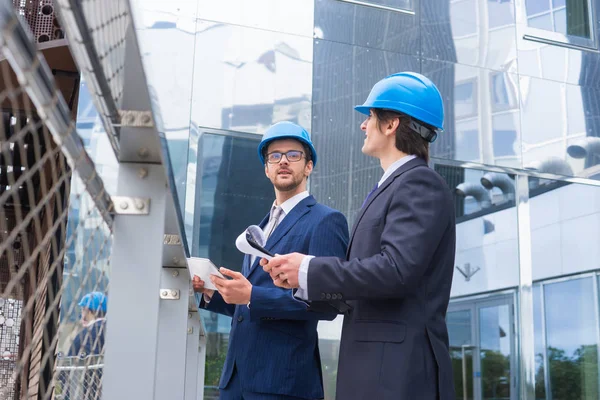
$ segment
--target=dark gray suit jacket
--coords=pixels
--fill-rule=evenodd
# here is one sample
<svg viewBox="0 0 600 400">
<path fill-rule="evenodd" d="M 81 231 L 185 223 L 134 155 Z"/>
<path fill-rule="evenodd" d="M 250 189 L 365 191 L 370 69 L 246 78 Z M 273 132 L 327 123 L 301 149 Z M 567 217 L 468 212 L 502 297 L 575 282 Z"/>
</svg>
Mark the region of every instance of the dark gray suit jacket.
<svg viewBox="0 0 600 400">
<path fill-rule="evenodd" d="M 331 257 L 318 257 L 311 260 L 307 279 L 309 300 L 333 299 L 344 300 L 353 308 L 344 318 L 339 360 L 337 387 L 337 399 L 418 400 L 455 400 L 453 378 L 445 319 L 449 298 L 454 266 L 455 248 L 455 219 L 452 195 L 444 180 L 421 159 L 416 158 L 401 166 L 373 193 L 359 214 L 351 235 L 346 261 Z"/>
</svg>

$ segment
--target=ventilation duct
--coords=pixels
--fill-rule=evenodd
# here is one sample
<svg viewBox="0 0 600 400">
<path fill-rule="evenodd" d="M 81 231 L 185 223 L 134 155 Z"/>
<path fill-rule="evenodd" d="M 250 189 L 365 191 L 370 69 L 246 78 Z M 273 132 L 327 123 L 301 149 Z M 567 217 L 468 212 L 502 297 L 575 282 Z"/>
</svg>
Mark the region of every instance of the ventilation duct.
<svg viewBox="0 0 600 400">
<path fill-rule="evenodd" d="M 491 190 L 495 187 L 497 187 L 508 197 L 514 198 L 515 189 L 513 181 L 508 175 L 500 173 L 493 172 L 489 172 L 484 175 L 481 179 L 481 183 L 486 189 Z"/>
<path fill-rule="evenodd" d="M 567 153 L 572 157 L 578 159 L 584 158 L 589 155 L 600 155 L 600 137 L 586 137 L 580 139 L 576 141 L 571 145 L 567 147 Z"/>
<path fill-rule="evenodd" d="M 570 165 L 564 160 L 557 157 L 550 157 L 542 161 L 537 161 L 530 164 L 526 169 L 535 170 L 542 173 L 546 173 L 558 175 L 573 176 L 573 171 Z"/>
<path fill-rule="evenodd" d="M 471 196 L 476 199 L 481 208 L 489 208 L 491 205 L 491 199 L 488 191 L 484 187 L 479 184 L 469 182 L 465 182 L 458 185 L 455 190 L 456 194 L 462 197 L 466 197 Z"/>
</svg>

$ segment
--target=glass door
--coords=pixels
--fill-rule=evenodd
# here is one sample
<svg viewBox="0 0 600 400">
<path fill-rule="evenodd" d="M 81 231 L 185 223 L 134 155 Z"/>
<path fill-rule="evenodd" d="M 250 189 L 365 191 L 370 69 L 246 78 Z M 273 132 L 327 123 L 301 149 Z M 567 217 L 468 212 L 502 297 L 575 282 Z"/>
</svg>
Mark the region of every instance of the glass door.
<svg viewBox="0 0 600 400">
<path fill-rule="evenodd" d="M 454 380 L 457 400 L 512 400 L 517 398 L 516 359 L 515 352 L 514 299 L 513 295 L 500 295 L 491 297 L 472 299 L 463 299 L 451 303 L 448 310 L 447 321 L 449 331 L 450 351 L 453 364 Z"/>
</svg>

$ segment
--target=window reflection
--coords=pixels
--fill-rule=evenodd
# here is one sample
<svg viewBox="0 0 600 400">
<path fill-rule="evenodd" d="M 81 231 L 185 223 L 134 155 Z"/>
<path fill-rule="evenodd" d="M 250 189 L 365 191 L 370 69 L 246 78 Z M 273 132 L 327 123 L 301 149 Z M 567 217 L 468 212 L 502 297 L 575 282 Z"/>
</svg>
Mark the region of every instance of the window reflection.
<svg viewBox="0 0 600 400">
<path fill-rule="evenodd" d="M 526 0 L 526 6 L 528 25 L 531 27 L 559 33 L 566 35 L 587 38 L 591 38 L 590 29 L 590 11 L 588 8 L 588 0 Z"/>
<path fill-rule="evenodd" d="M 194 225 L 192 244 L 192 256 L 210 258 L 215 265 L 223 266 L 240 272 L 244 255 L 235 248 L 235 239 L 248 225 L 259 223 L 267 212 L 274 198 L 272 185 L 264 176 L 264 169 L 258 159 L 256 150 L 261 136 L 237 134 L 225 132 L 219 134 L 203 132 L 199 138 L 196 183 Z M 207 335 L 207 341 L 205 375 L 205 398 L 214 398 L 218 393 L 218 385 L 227 352 L 231 318 L 204 310 L 199 310 Z"/>
<path fill-rule="evenodd" d="M 593 283 L 592 278 L 586 278 L 545 285 L 544 290 L 545 315 L 546 321 L 547 353 L 550 377 L 550 385 L 552 396 L 556 399 L 576 396 L 583 400 L 598 399 L 598 363 L 597 340 L 597 321 L 595 313 Z"/>
<path fill-rule="evenodd" d="M 511 382 L 512 322 L 508 304 L 498 306 L 484 307 L 479 310 L 480 328 L 480 343 L 481 375 L 482 379 L 481 383 L 482 399 L 488 400 L 503 399 L 510 399 L 511 395 Z"/>
<path fill-rule="evenodd" d="M 535 370 L 535 392 L 537 400 L 546 398 L 546 392 L 545 385 L 546 381 L 545 376 L 546 369 L 545 367 L 546 363 L 545 352 L 545 332 L 543 328 L 543 316 L 542 305 L 543 301 L 541 285 L 535 285 L 533 288 L 533 311 L 534 333 Z"/>
<path fill-rule="evenodd" d="M 573 278 L 564 281 L 545 283 L 534 287 L 534 325 L 536 360 L 536 398 L 544 398 L 548 395 L 555 399 L 580 399 L 585 400 L 598 399 L 598 328 L 599 330 L 596 307 L 598 300 L 594 286 L 597 278 L 589 276 L 582 278 Z"/>
</svg>

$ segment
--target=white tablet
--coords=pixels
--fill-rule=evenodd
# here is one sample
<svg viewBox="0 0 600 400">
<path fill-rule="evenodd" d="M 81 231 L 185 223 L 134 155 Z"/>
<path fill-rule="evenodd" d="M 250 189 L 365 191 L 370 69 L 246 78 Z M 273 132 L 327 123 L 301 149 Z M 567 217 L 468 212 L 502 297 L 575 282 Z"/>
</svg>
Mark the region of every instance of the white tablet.
<svg viewBox="0 0 600 400">
<path fill-rule="evenodd" d="M 218 290 L 212 283 L 210 279 L 210 275 L 216 275 L 220 277 L 225 279 L 225 277 L 220 273 L 218 268 L 214 265 L 210 259 L 193 257 L 189 257 L 191 258 L 187 258 L 187 262 L 191 277 L 197 276 L 204 281 L 205 286 L 207 289 Z"/>
</svg>

